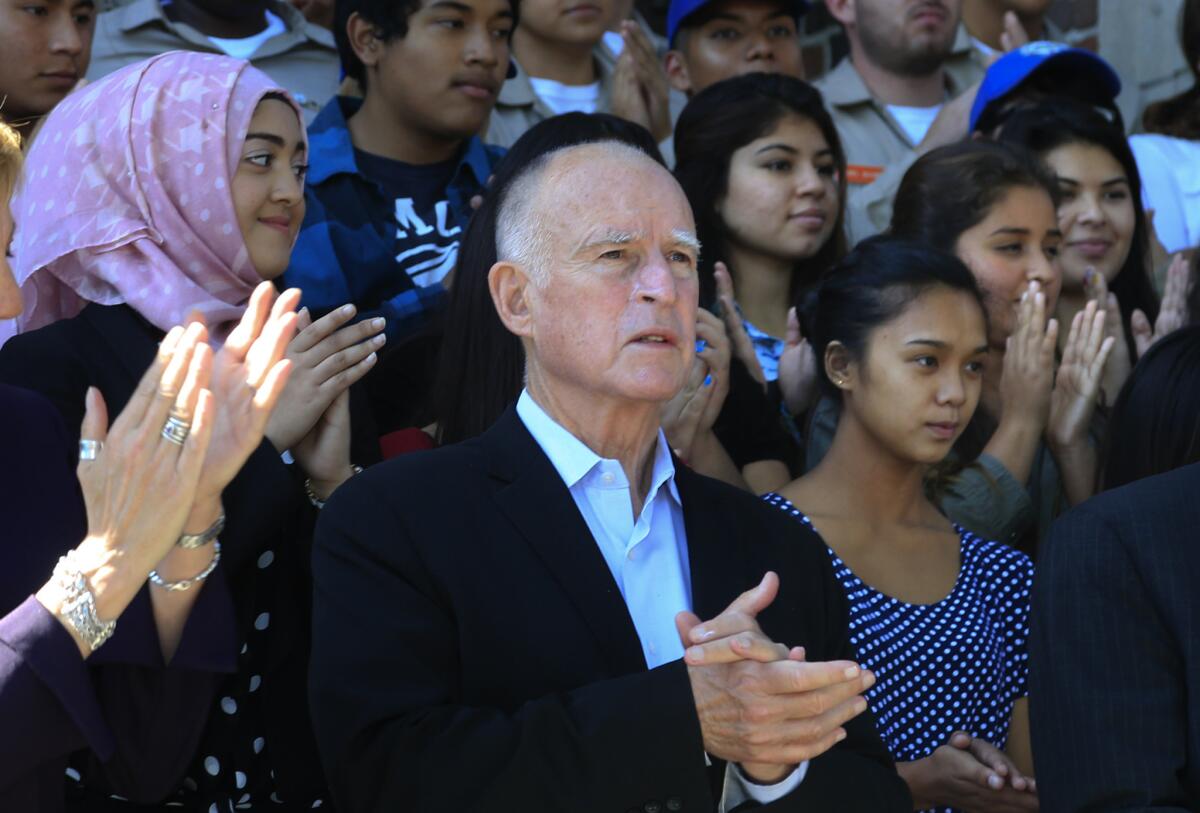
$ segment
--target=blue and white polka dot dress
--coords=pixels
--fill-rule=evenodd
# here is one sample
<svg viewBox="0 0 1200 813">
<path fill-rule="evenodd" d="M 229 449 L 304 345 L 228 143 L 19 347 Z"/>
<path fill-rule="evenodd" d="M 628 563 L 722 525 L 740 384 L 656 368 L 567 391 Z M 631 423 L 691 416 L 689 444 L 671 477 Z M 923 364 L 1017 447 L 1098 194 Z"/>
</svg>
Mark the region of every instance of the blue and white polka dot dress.
<svg viewBox="0 0 1200 813">
<path fill-rule="evenodd" d="M 966 731 L 1003 749 L 1006 744 L 1014 701 L 1027 695 L 1029 610 L 1034 569 L 1029 557 L 1001 543 L 985 541 L 959 528 L 961 559 L 959 576 L 949 595 L 932 605 L 913 605 L 884 594 L 863 583 L 832 550 L 828 550 L 836 576 L 849 599 L 850 639 L 857 651 L 860 664 L 878 677 L 867 697 L 884 741 L 896 762 L 913 761 L 928 756 L 958 730 Z M 763 498 L 810 527 L 810 520 L 784 497 L 771 493 Z"/>
</svg>

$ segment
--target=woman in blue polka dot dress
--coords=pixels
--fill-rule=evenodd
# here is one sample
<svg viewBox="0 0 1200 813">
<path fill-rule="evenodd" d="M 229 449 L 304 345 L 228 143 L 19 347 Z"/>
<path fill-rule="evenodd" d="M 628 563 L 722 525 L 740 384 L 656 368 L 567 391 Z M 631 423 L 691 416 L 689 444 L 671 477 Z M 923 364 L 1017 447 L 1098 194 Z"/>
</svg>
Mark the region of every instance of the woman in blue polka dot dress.
<svg viewBox="0 0 1200 813">
<path fill-rule="evenodd" d="M 1026 555 L 952 525 L 924 494 L 928 469 L 943 460 L 978 404 L 987 349 L 986 318 L 980 293 L 969 270 L 955 257 L 894 237 L 865 240 L 824 278 L 806 304 L 806 327 L 817 357 L 821 385 L 841 403 L 841 415 L 831 450 L 815 470 L 764 499 L 795 517 L 804 531 L 822 539 L 849 600 L 850 633 L 862 666 L 878 677 L 867 697 L 876 721 L 919 810 L 1037 811 L 1028 728 L 1026 646 L 1033 565 Z"/>
</svg>

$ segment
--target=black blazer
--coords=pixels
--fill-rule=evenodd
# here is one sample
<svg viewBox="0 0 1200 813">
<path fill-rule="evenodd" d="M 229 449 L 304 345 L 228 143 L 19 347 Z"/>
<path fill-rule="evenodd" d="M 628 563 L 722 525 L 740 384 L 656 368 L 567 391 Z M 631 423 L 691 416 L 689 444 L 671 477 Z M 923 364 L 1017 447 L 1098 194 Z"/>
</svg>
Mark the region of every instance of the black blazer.
<svg viewBox="0 0 1200 813">
<path fill-rule="evenodd" d="M 223 662 L 226 673 L 235 671 L 239 648 L 251 632 L 257 605 L 265 600 L 272 608 L 270 633 L 263 644 L 262 732 L 270 744 L 271 764 L 281 796 L 295 798 L 323 792 L 323 781 L 306 711 L 309 626 L 309 547 L 314 513 L 300 483 L 265 439 L 222 495 L 228 523 L 222 537 L 222 562 L 193 609 L 191 618 L 199 617 L 201 606 L 223 593 L 237 622 L 220 632 L 189 623 L 184 637 L 197 634 L 207 662 Z M 105 398 L 111 423 L 124 407 L 154 357 L 163 333 L 127 306 L 91 305 L 77 316 L 12 338 L 0 350 L 0 382 L 26 387 L 41 394 L 60 410 L 67 432 L 65 455 L 75 458 L 87 387 L 96 386 Z M 147 731 L 136 731 L 141 747 L 154 756 L 152 776 L 143 777 L 139 799 L 156 799 L 174 790 L 195 754 L 208 717 L 222 714 L 212 700 L 237 676 L 195 675 L 200 684 L 191 694 L 188 719 L 164 719 L 163 744 L 146 747 Z M 143 588 L 117 627 L 116 635 L 89 662 L 97 663 L 123 656 L 119 637 L 131 628 L 131 618 L 149 615 L 148 588 Z M 100 794 L 113 790 L 129 796 L 125 782 L 114 782 L 109 766 L 90 765 L 84 771 L 86 783 Z M 256 560 L 267 549 L 274 553 L 274 583 L 267 599 Z M 60 551 L 40 549 L 35 589 L 44 581 Z M 114 679 L 114 691 L 133 692 L 123 673 Z M 161 670 L 161 655 L 158 661 L 139 665 Z M 90 810 L 98 802 L 89 799 L 79 805 Z"/>
<path fill-rule="evenodd" d="M 462 444 L 394 459 L 362 474 L 338 491 L 319 519 L 314 546 L 314 630 L 311 695 L 314 724 L 334 798 L 344 811 L 596 811 L 715 811 L 725 764 L 707 769 L 686 667 L 681 660 L 647 671 L 637 634 L 619 591 L 566 486 L 512 408 L 486 434 Z M 782 592 L 759 620 L 767 634 L 790 645 L 804 645 L 813 660 L 855 657 L 848 640 L 846 601 L 823 548 L 793 520 L 745 493 L 679 468 L 676 481 L 684 506 L 695 613 L 711 619 L 771 568 L 781 574 Z M 847 725 L 848 739 L 812 763 L 798 790 L 768 808 L 781 811 L 908 811 L 910 799 L 866 713 Z"/>
<path fill-rule="evenodd" d="M 1056 522 L 1040 561 L 1034 589 L 1031 638 L 1031 724 L 1042 810 L 1069 813 L 1073 811 L 1179 811 L 1200 809 L 1200 587 L 1200 463 L 1101 494 Z"/>
</svg>

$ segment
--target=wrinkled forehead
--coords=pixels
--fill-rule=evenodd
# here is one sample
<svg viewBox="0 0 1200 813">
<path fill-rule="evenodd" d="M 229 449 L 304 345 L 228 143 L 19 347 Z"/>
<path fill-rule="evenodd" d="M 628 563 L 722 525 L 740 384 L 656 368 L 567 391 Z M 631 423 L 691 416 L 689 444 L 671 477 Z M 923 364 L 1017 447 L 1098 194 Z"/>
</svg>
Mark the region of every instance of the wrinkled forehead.
<svg viewBox="0 0 1200 813">
<path fill-rule="evenodd" d="M 610 228 L 635 234 L 667 235 L 676 232 L 694 233 L 695 227 L 693 215 L 685 194 L 669 172 L 647 156 L 607 155 L 582 148 L 557 158 L 547 169 L 535 204 L 536 214 L 556 236 L 574 240 L 598 229 Z"/>
</svg>

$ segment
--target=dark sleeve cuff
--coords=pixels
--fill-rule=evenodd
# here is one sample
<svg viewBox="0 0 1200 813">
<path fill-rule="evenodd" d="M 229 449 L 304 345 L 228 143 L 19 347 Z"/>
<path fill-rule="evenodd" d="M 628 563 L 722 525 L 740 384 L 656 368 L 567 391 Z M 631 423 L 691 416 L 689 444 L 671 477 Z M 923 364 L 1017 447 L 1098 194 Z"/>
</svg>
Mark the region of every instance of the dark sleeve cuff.
<svg viewBox="0 0 1200 813">
<path fill-rule="evenodd" d="M 31 596 L 12 612 L 0 619 L 0 643 L 8 646 L 26 665 L 60 704 L 101 760 L 109 759 L 114 750 L 113 736 L 104 719 L 90 676 L 88 667 L 72 637 L 55 617 L 38 602 L 35 597 Z M 38 715 L 37 709 L 21 709 L 23 715 Z"/>
<path fill-rule="evenodd" d="M 187 620 L 179 643 L 169 668 L 218 673 L 232 673 L 236 671 L 237 651 L 237 634 L 234 608 L 223 566 L 218 566 L 205 582 Z M 138 593 L 120 617 L 113 637 L 89 659 L 92 664 L 125 664 L 160 669 L 168 667 L 163 662 L 148 583 Z"/>
</svg>

